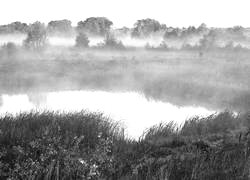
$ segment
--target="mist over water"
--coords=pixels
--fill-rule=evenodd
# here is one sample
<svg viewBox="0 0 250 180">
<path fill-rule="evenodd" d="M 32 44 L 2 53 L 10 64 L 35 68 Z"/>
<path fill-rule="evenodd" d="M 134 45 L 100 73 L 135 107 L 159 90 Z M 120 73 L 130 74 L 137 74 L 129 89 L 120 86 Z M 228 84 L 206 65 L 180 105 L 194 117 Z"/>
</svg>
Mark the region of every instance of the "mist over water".
<svg viewBox="0 0 250 180">
<path fill-rule="evenodd" d="M 183 39 L 179 38 L 170 39 L 166 41 L 168 47 L 173 47 L 177 49 L 155 50 L 137 47 L 143 47 L 147 44 L 156 47 L 164 40 L 163 36 L 151 36 L 143 38 L 133 38 L 129 36 L 116 36 L 117 40 L 122 42 L 125 47 L 136 47 L 124 50 L 98 48 L 99 44 L 104 42 L 104 38 L 89 37 L 89 48 L 83 49 L 75 47 L 75 35 L 67 36 L 47 36 L 48 46 L 42 51 L 30 51 L 21 47 L 26 35 L 21 34 L 0 35 L 0 45 L 10 42 L 18 45 L 16 53 L 8 50 L 3 50 L 2 56 L 4 60 L 0 62 L 0 114 L 24 112 L 34 110 L 41 111 L 45 110 L 71 112 L 85 110 L 93 112 L 101 112 L 117 121 L 121 121 L 127 128 L 127 133 L 136 138 L 147 128 L 159 123 L 173 121 L 180 125 L 187 119 L 193 116 L 207 116 L 215 112 L 230 108 L 235 111 L 248 110 L 250 106 L 249 99 L 249 63 L 248 59 L 250 55 L 249 51 L 239 51 L 214 49 L 206 52 L 201 56 L 198 50 L 192 50 L 180 49 L 184 43 L 195 46 L 202 36 L 192 36 Z"/>
<path fill-rule="evenodd" d="M 127 135 L 137 138 L 142 134 L 144 130 L 162 122 L 168 122 L 173 121 L 180 125 L 188 118 L 195 116 L 207 116 L 215 112 L 201 107 L 194 107 L 190 106 L 184 107 L 179 107 L 169 103 L 151 100 L 146 99 L 143 95 L 135 92 L 119 92 L 115 93 L 102 91 L 62 91 L 60 92 L 40 93 L 13 95 L 2 95 L 2 105 L 0 108 L 0 114 L 3 115 L 7 112 L 13 114 L 21 112 L 27 112 L 33 110 L 38 111 L 51 110 L 49 111 L 72 112 L 86 110 L 92 112 L 100 112 L 116 121 L 120 122 L 125 126 Z"/>
</svg>

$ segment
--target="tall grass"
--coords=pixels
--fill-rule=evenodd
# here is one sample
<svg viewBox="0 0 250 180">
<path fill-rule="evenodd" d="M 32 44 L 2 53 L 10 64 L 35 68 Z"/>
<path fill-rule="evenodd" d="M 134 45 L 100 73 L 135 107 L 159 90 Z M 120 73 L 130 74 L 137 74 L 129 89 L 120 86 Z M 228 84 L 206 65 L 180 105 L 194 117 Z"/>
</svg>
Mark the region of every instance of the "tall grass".
<svg viewBox="0 0 250 180">
<path fill-rule="evenodd" d="M 106 174 L 109 170 L 109 165 L 112 161 L 111 146 L 114 139 L 119 140 L 122 135 L 122 130 L 117 123 L 111 123 L 110 120 L 104 117 L 100 114 L 94 114 L 85 112 L 75 113 L 61 114 L 53 112 L 45 112 L 41 113 L 25 113 L 15 116 L 7 115 L 0 119 L 0 142 L 1 146 L 0 163 L 1 168 L 0 173 L 0 178 L 5 178 L 10 177 L 14 179 L 75 179 L 99 176 L 99 172 Z M 99 170 L 100 163 L 103 163 L 107 169 L 102 166 Z"/>
<path fill-rule="evenodd" d="M 185 179 L 189 180 L 212 179 L 224 180 L 237 179 L 249 179 L 250 175 L 250 159 L 249 114 L 236 115 L 227 111 L 220 113 L 214 114 L 206 118 L 195 117 L 186 121 L 182 127 L 178 127 L 172 122 L 164 124 L 156 125 L 145 131 L 139 140 L 127 139 L 123 133 L 123 129 L 120 125 L 105 117 L 100 114 L 95 114 L 82 111 L 78 113 L 67 113 L 48 112 L 38 113 L 34 112 L 28 113 L 23 113 L 16 116 L 8 115 L 0 118 L 0 179 L 45 179 L 49 180 L 56 179 L 143 179 L 172 180 Z"/>
</svg>

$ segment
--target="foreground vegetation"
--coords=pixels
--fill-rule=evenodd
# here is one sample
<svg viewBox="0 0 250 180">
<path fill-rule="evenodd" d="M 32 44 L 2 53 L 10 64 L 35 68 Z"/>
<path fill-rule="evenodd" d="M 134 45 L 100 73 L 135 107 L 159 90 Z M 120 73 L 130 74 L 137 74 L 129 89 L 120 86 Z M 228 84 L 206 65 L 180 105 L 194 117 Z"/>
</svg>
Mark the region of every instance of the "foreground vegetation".
<svg viewBox="0 0 250 180">
<path fill-rule="evenodd" d="M 195 117 L 189 120 L 180 128 L 176 127 L 172 122 L 155 126 L 149 129 L 143 134 L 139 140 L 134 140 L 126 138 L 122 127 L 110 120 L 100 114 L 93 114 L 86 112 L 63 114 L 52 112 L 37 113 L 33 112 L 20 114 L 16 116 L 6 115 L 0 118 L 0 179 L 115 179 L 156 179 L 160 180 L 167 179 L 174 180 L 183 179 L 198 180 L 203 179 L 212 180 L 249 179 L 250 173 L 250 140 L 249 136 L 250 120 L 248 114 L 237 115 L 227 112 L 212 115 L 206 118 Z"/>
</svg>

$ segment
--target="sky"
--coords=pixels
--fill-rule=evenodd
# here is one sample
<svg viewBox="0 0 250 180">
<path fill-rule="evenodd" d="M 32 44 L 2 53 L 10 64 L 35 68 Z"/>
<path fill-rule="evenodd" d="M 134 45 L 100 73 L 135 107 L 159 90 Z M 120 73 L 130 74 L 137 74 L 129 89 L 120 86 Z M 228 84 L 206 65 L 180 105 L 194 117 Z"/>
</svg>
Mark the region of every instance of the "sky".
<svg viewBox="0 0 250 180">
<path fill-rule="evenodd" d="M 228 27 L 236 25 L 240 25 L 246 27 L 250 27 L 250 0 L 2 0 L 0 8 L 0 24 L 7 24 L 16 21 L 31 23 L 38 20 L 47 23 L 52 20 L 68 19 L 72 21 L 74 26 L 79 21 L 84 20 L 89 17 L 94 17 L 103 16 L 109 18 L 114 23 L 114 27 L 124 27 L 122 26 L 132 27 L 136 20 L 146 18 L 152 18 L 157 20 L 161 23 L 165 23 L 167 26 L 178 27 L 186 27 L 191 25 L 198 26 L 202 23 L 206 23 L 210 27 Z"/>
</svg>

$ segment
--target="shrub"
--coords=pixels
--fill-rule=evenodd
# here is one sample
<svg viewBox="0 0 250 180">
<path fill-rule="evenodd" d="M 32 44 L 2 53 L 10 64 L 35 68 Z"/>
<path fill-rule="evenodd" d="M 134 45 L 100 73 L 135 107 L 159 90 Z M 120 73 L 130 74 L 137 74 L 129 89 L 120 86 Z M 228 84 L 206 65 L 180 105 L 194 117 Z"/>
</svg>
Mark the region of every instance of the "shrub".
<svg viewBox="0 0 250 180">
<path fill-rule="evenodd" d="M 125 49 L 125 47 L 122 42 L 123 41 L 118 41 L 114 36 L 113 34 L 109 33 L 107 33 L 105 39 L 104 38 L 104 43 L 99 44 L 100 49 L 101 48 L 108 49 L 112 49 L 121 50 Z"/>
<path fill-rule="evenodd" d="M 85 48 L 89 47 L 89 40 L 85 33 L 80 32 L 77 36 L 76 39 L 76 45 L 75 46 L 79 48 Z"/>
</svg>

